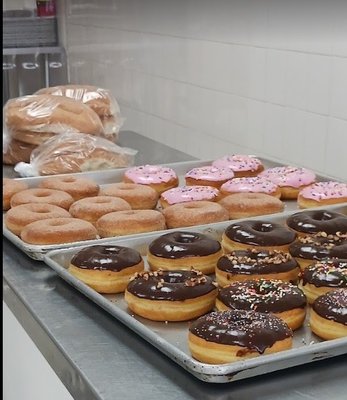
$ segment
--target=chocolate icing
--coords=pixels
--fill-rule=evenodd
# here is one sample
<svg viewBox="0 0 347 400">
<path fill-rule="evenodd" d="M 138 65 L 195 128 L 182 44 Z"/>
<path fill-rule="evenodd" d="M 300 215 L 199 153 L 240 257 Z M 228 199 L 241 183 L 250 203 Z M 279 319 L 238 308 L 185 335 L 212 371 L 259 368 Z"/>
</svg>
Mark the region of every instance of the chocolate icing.
<svg viewBox="0 0 347 400">
<path fill-rule="evenodd" d="M 243 274 L 247 275 L 256 274 L 263 274 L 287 272 L 299 267 L 297 261 L 291 257 L 288 253 L 277 251 L 249 249 L 250 250 L 236 250 L 222 256 L 217 263 L 217 268 L 228 273 L 235 274 Z"/>
<path fill-rule="evenodd" d="M 217 290 L 212 278 L 205 276 L 201 272 L 192 270 L 181 270 L 179 271 L 165 271 L 145 272 L 136 274 L 129 283 L 127 289 L 128 292 L 140 298 L 155 300 L 181 301 L 183 300 L 195 298 L 209 293 L 214 290 Z"/>
<path fill-rule="evenodd" d="M 307 283 L 312 284 L 317 287 L 328 287 L 343 288 L 347 288 L 347 259 L 341 260 L 328 260 L 320 262 L 317 262 L 310 266 L 306 268 L 301 274 L 302 284 L 306 285 Z"/>
<path fill-rule="evenodd" d="M 165 234 L 154 240 L 149 246 L 149 252 L 158 257 L 174 259 L 196 256 L 205 256 L 216 253 L 221 250 L 221 246 L 219 242 L 203 234 L 192 232 L 176 231 L 176 232 Z"/>
<path fill-rule="evenodd" d="M 322 317 L 342 324 L 347 325 L 347 289 L 336 289 L 338 290 L 331 291 L 324 295 L 320 296 L 315 300 L 313 304 L 313 308 L 316 313 Z"/>
<path fill-rule="evenodd" d="M 287 225 L 291 228 L 302 233 L 312 234 L 320 232 L 325 232 L 329 234 L 335 234 L 338 230 L 342 233 L 347 233 L 347 216 L 343 214 L 331 211 L 325 210 L 319 210 L 314 211 L 310 210 L 311 211 L 305 211 L 294 214 L 287 219 Z"/>
<path fill-rule="evenodd" d="M 293 336 L 293 333 L 286 323 L 279 318 L 271 314 L 260 313 L 255 311 L 233 310 L 220 312 L 212 312 L 199 318 L 191 324 L 189 329 L 191 333 L 207 341 L 220 344 L 241 346 L 252 351 L 256 351 L 262 354 L 268 348 L 272 346 L 275 342 L 280 341 Z"/>
<path fill-rule="evenodd" d="M 248 310 L 252 310 L 266 313 L 270 312 L 279 313 L 298 308 L 305 308 L 306 304 L 306 298 L 303 292 L 296 286 L 287 282 L 276 280 L 271 280 L 262 279 L 258 280 L 251 280 L 240 282 L 236 282 L 220 290 L 218 294 L 218 299 L 231 309 Z"/>
<path fill-rule="evenodd" d="M 142 260 L 140 253 L 135 250 L 130 248 L 112 245 L 96 245 L 94 246 L 86 247 L 73 256 L 71 260 L 72 265 L 82 269 L 101 270 L 105 270 L 118 271 L 135 265 L 141 262 Z"/>
<path fill-rule="evenodd" d="M 281 246 L 293 242 L 297 236 L 293 231 L 278 223 L 274 223 L 266 221 L 248 220 L 230 225 L 225 231 L 225 235 L 231 240 L 245 244 L 259 246 Z"/>
<path fill-rule="evenodd" d="M 342 259 L 347 258 L 347 234 L 342 234 L 338 233 L 335 235 L 328 235 L 320 232 L 315 235 L 299 238 L 289 246 L 289 251 L 292 256 L 312 260 L 323 260 L 329 258 L 338 258 Z"/>
</svg>

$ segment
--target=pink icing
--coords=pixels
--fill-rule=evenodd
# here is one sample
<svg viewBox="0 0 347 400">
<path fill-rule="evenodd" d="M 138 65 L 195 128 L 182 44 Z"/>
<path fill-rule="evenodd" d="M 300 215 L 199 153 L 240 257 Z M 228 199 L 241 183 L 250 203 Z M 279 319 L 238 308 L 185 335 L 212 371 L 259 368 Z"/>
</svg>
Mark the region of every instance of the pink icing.
<svg viewBox="0 0 347 400">
<path fill-rule="evenodd" d="M 171 189 L 170 189 L 161 194 L 162 199 L 169 203 L 170 205 L 178 203 L 188 202 L 192 201 L 209 200 L 214 200 L 219 194 L 219 190 L 215 188 L 208 186 L 183 186 Z"/>
<path fill-rule="evenodd" d="M 258 177 L 251 177 L 235 178 L 225 183 L 221 186 L 221 191 L 228 192 L 250 192 L 254 193 L 256 192 L 267 193 L 271 193 L 276 192 L 278 186 L 274 183 L 264 178 Z"/>
<path fill-rule="evenodd" d="M 212 166 L 206 166 L 202 167 L 194 168 L 186 173 L 185 177 L 192 178 L 192 179 L 203 180 L 216 181 L 233 179 L 234 175 L 233 171 L 229 168 L 219 168 Z"/>
<path fill-rule="evenodd" d="M 261 161 L 257 158 L 249 155 L 228 155 L 216 160 L 212 164 L 213 166 L 221 168 L 231 168 L 234 172 L 241 171 L 255 171 L 262 165 Z"/>
<path fill-rule="evenodd" d="M 311 185 L 305 188 L 300 191 L 300 196 L 318 201 L 326 199 L 347 197 L 347 184 L 333 181 L 328 181 L 326 182 L 318 182 Z"/>
<path fill-rule="evenodd" d="M 266 170 L 259 174 L 259 177 L 265 178 L 275 183 L 280 187 L 287 186 L 298 188 L 301 186 L 311 184 L 315 181 L 316 177 L 314 173 L 310 170 L 303 168 L 294 167 L 290 166 L 284 166 L 278 167 L 270 168 Z"/>
<path fill-rule="evenodd" d="M 153 165 L 144 165 L 130 168 L 125 172 L 125 176 L 135 183 L 142 184 L 148 184 L 157 183 L 168 182 L 173 179 L 177 178 L 175 171 L 171 168 Z"/>
</svg>

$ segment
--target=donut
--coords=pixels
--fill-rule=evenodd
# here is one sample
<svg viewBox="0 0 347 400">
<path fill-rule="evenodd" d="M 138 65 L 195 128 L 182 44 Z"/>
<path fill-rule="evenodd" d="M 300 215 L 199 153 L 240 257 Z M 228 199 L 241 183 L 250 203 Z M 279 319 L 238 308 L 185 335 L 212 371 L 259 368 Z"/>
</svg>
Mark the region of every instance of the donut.
<svg viewBox="0 0 347 400">
<path fill-rule="evenodd" d="M 109 213 L 104 215 L 97 220 L 96 225 L 98 232 L 101 237 L 110 237 L 134 234 L 154 231 L 158 231 L 166 229 L 165 218 L 159 211 L 153 210 L 127 210 L 123 211 L 118 211 Z"/>
<path fill-rule="evenodd" d="M 161 207 L 165 208 L 175 204 L 185 203 L 195 201 L 199 201 L 203 200 L 208 201 L 218 201 L 220 193 L 218 189 L 211 186 L 200 186 L 196 185 L 194 186 L 182 186 L 170 189 L 162 193 L 159 200 Z"/>
<path fill-rule="evenodd" d="M 309 210 L 296 213 L 287 218 L 286 222 L 287 226 L 296 232 L 298 236 L 305 236 L 316 233 L 320 232 L 324 232 L 328 234 L 335 234 L 336 232 L 347 233 L 347 216 L 343 214 L 328 210 Z"/>
<path fill-rule="evenodd" d="M 339 288 L 343 288 L 347 289 L 347 259 L 335 259 L 331 260 L 327 260 L 316 262 L 304 269 L 300 275 L 300 281 L 299 286 L 305 294 L 310 304 L 314 302 L 316 298 L 328 292 Z"/>
<path fill-rule="evenodd" d="M 262 193 L 270 195 L 275 197 L 280 198 L 281 192 L 277 184 L 259 176 L 254 177 L 250 177 L 234 178 L 224 183 L 220 188 L 221 195 L 224 196 L 237 193 Z"/>
<path fill-rule="evenodd" d="M 66 210 L 60 207 L 56 206 L 52 204 L 38 203 L 29 203 L 27 204 L 23 204 L 12 208 L 6 213 L 5 218 L 5 224 L 8 230 L 9 230 L 16 235 L 20 236 L 21 232 L 25 226 L 35 221 L 47 219 L 52 218 L 69 218 L 71 217 L 70 213 Z"/>
<path fill-rule="evenodd" d="M 11 204 L 11 208 L 22 204 L 35 203 L 46 203 L 55 205 L 68 210 L 71 205 L 74 201 L 73 197 L 67 193 L 60 190 L 51 189 L 35 188 L 31 188 L 19 192 L 12 196 L 10 204 Z"/>
<path fill-rule="evenodd" d="M 281 224 L 268 221 L 252 220 L 247 220 L 232 224 L 226 228 L 222 235 L 222 246 L 225 253 L 235 250 L 242 250 L 254 247 L 258 249 L 278 250 L 281 251 L 288 252 L 288 247 L 296 238 L 296 234 L 288 228 Z"/>
<path fill-rule="evenodd" d="M 6 147 L 6 149 L 4 145 L 3 152 L 3 164 L 12 165 L 22 162 L 30 163 L 30 158 L 32 151 L 38 146 L 22 142 L 20 140 L 16 140 L 12 138 L 10 138 L 9 142 Z"/>
<path fill-rule="evenodd" d="M 213 309 L 217 292 L 217 288 L 211 277 L 204 276 L 201 272 L 192 270 L 164 271 L 159 271 L 139 273 L 132 277 L 125 291 L 125 299 L 130 310 L 136 314 L 148 319 L 156 321 L 184 321 L 196 318 Z"/>
<path fill-rule="evenodd" d="M 224 364 L 228 363 L 256 357 L 264 354 L 270 354 L 289 349 L 292 347 L 292 340 L 293 332 L 283 320 L 272 314 L 261 313 L 255 311 L 233 310 L 218 312 L 212 312 L 199 318 L 190 325 L 189 330 L 188 343 L 190 351 L 193 357 L 199 361 L 210 364 Z"/>
<path fill-rule="evenodd" d="M 84 248 L 76 253 L 71 260 L 68 269 L 69 272 L 99 293 L 117 293 L 124 292 L 129 282 L 130 277 L 136 273 L 144 270 L 144 262 L 139 252 L 133 249 L 126 247 L 114 245 L 95 245 Z"/>
<path fill-rule="evenodd" d="M 253 156 L 247 155 L 241 155 L 238 154 L 234 155 L 227 155 L 223 157 L 212 162 L 212 165 L 219 168 L 230 168 L 234 172 L 234 176 L 238 178 L 243 177 L 257 176 L 260 172 L 264 170 L 264 167 L 261 161 L 257 158 Z"/>
<path fill-rule="evenodd" d="M 215 223 L 228 220 L 228 214 L 227 210 L 217 203 L 208 201 L 192 201 L 192 202 L 173 205 L 164 209 L 163 212 L 166 222 L 168 228 L 176 228 L 193 226 L 203 224 Z"/>
<path fill-rule="evenodd" d="M 277 198 L 273 196 L 267 194 L 261 193 L 235 193 L 222 198 L 218 203 L 224 207 L 228 211 L 229 215 L 229 219 L 237 219 L 250 217 L 254 216 L 278 213 L 283 211 L 285 206 L 283 202 Z"/>
<path fill-rule="evenodd" d="M 132 209 L 136 210 L 141 209 L 154 209 L 156 206 L 158 201 L 159 195 L 157 191 L 148 186 L 132 183 L 125 183 L 121 182 L 119 183 L 111 184 L 105 187 L 102 187 L 100 191 L 100 195 L 118 197 L 123 199 L 129 203 Z"/>
<path fill-rule="evenodd" d="M 3 209 L 4 211 L 8 210 L 11 206 L 10 202 L 13 195 L 17 193 L 25 190 L 28 189 L 28 185 L 26 183 L 19 180 L 7 178 L 3 178 Z"/>
<path fill-rule="evenodd" d="M 21 233 L 20 237 L 24 242 L 36 245 L 41 245 L 60 244 L 80 241 L 97 239 L 97 232 L 94 226 L 90 223 L 81 219 L 71 218 L 51 218 L 49 219 L 41 220 L 33 222 L 25 226 Z"/>
<path fill-rule="evenodd" d="M 216 307 L 218 311 L 233 310 L 252 310 L 263 313 L 271 313 L 282 319 L 293 331 L 302 326 L 306 315 L 306 298 L 303 292 L 297 286 L 290 283 L 279 280 L 259 279 L 257 280 L 248 280 L 240 282 L 234 282 L 230 285 L 221 289 L 218 294 L 216 301 Z"/>
<path fill-rule="evenodd" d="M 268 279 L 274 279 L 291 282 L 297 282 L 300 269 L 297 261 L 287 253 L 276 250 L 265 250 L 253 248 L 245 250 L 236 250 L 222 256 L 219 259 L 216 266 L 216 279 L 220 287 L 226 286 L 235 281 L 240 281 L 263 278 Z"/>
<path fill-rule="evenodd" d="M 97 196 L 99 192 L 99 185 L 90 179 L 86 178 L 79 178 L 72 176 L 64 176 L 60 177 L 55 177 L 45 178 L 39 183 L 39 187 L 64 191 L 70 194 L 73 198 L 76 201 L 86 197 L 90 197 Z"/>
<path fill-rule="evenodd" d="M 75 202 L 70 206 L 69 211 L 72 216 L 76 218 L 82 219 L 91 222 L 94 226 L 97 220 L 104 215 L 109 213 L 118 211 L 131 210 L 130 204 L 124 200 L 120 198 L 113 197 L 107 196 L 96 196 L 94 197 L 87 197 L 79 200 Z"/>
<path fill-rule="evenodd" d="M 310 316 L 310 327 L 313 333 L 323 339 L 328 340 L 340 338 L 347 336 L 347 289 L 337 289 L 318 297 L 313 303 Z"/>
<path fill-rule="evenodd" d="M 342 234 L 338 232 L 335 234 L 328 234 L 324 232 L 319 232 L 316 234 L 299 238 L 289 246 L 289 252 L 299 263 L 301 270 L 303 270 L 316 261 L 321 261 L 333 258 L 347 259 L 347 234 Z"/>
<path fill-rule="evenodd" d="M 228 181 L 234 177 L 234 172 L 229 168 L 221 168 L 213 166 L 204 166 L 200 167 L 194 168 L 188 171 L 185 175 L 185 179 L 186 185 L 211 186 L 219 189 L 222 184 Z"/>
<path fill-rule="evenodd" d="M 165 191 L 178 186 L 179 182 L 176 172 L 172 168 L 155 165 L 143 165 L 129 168 L 125 171 L 123 179 L 124 183 L 135 183 L 144 185 L 148 185 L 154 189 L 160 194 Z"/>
<path fill-rule="evenodd" d="M 297 201 L 300 208 L 307 208 L 323 206 L 346 202 L 347 202 L 347 184 L 339 182 L 331 181 L 325 182 L 318 182 L 311 185 L 302 189 L 299 193 Z"/>
<path fill-rule="evenodd" d="M 281 191 L 281 199 L 297 199 L 299 192 L 305 187 L 315 182 L 316 176 L 314 172 L 308 169 L 304 168 L 300 168 L 292 166 L 281 166 L 267 169 L 259 174 L 260 177 L 267 179 L 273 182 L 278 185 Z"/>
<path fill-rule="evenodd" d="M 222 255 L 222 250 L 219 241 L 211 238 L 204 234 L 194 232 L 177 231 L 165 234 L 153 240 L 149 245 L 147 255 L 147 262 L 152 270 L 171 270 L 192 269 L 200 271 L 205 274 L 210 274 L 214 272 L 216 263 Z"/>
</svg>

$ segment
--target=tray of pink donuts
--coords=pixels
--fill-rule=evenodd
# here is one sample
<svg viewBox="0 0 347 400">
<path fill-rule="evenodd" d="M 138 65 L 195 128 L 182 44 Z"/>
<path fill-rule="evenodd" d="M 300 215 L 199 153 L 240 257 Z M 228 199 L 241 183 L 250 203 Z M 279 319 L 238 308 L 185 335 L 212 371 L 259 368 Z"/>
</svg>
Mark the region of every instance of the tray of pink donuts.
<svg viewBox="0 0 347 400">
<path fill-rule="evenodd" d="M 207 382 L 224 383 L 243 379 L 347 353 L 347 204 L 241 219 L 220 223 L 175 229 L 164 232 L 150 232 L 136 237 L 110 238 L 105 243 L 54 250 L 45 255 L 44 260 L 62 278 L 196 377 Z"/>
<path fill-rule="evenodd" d="M 48 250 L 78 245 L 82 242 L 101 241 L 108 237 L 136 235 L 152 231 L 158 231 L 188 226 L 195 226 L 253 216 L 287 212 L 303 207 L 316 207 L 338 203 L 347 202 L 347 184 L 329 180 L 306 169 L 281 165 L 249 155 L 233 155 L 214 160 L 181 162 L 163 165 L 144 165 L 121 169 L 28 178 L 3 180 L 4 235 L 32 258 L 40 260 Z"/>
</svg>

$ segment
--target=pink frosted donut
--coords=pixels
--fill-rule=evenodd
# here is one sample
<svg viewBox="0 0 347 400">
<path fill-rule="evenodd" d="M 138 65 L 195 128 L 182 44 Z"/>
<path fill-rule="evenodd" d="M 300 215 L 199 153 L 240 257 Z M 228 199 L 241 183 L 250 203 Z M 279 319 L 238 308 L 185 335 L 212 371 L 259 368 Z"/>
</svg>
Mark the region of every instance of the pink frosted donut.
<svg viewBox="0 0 347 400">
<path fill-rule="evenodd" d="M 257 158 L 253 156 L 247 155 L 240 155 L 227 155 L 217 160 L 213 161 L 212 165 L 219 168 L 229 168 L 233 170 L 235 177 L 240 177 L 257 176 L 260 172 L 264 170 L 264 167 L 261 161 Z"/>
<path fill-rule="evenodd" d="M 237 193 L 262 193 L 274 196 L 275 197 L 280 198 L 281 194 L 280 187 L 279 189 L 278 185 L 264 178 L 258 176 L 256 177 L 251 177 L 235 178 L 226 182 L 221 186 L 220 191 L 223 196 L 232 194 Z"/>
<path fill-rule="evenodd" d="M 161 194 L 160 199 L 160 203 L 163 208 L 176 204 L 180 203 L 184 203 L 194 201 L 215 201 L 219 200 L 219 196 L 220 194 L 219 190 L 211 186 L 184 186 L 170 189 Z"/>
<path fill-rule="evenodd" d="M 282 166 L 270 168 L 262 172 L 259 176 L 263 178 L 267 179 L 273 182 L 279 186 L 281 191 L 281 199 L 296 199 L 300 190 L 309 185 L 315 182 L 316 177 L 314 172 L 310 170 L 305 168 L 301 168 L 290 166 Z"/>
<path fill-rule="evenodd" d="M 154 189 L 160 194 L 165 191 L 171 188 L 178 186 L 178 178 L 176 173 L 172 168 L 156 165 L 144 165 L 140 166 L 132 167 L 126 170 L 124 175 L 123 182 L 128 183 L 135 183 L 144 185 L 148 185 Z"/>
<path fill-rule="evenodd" d="M 298 204 L 300 208 L 308 208 L 329 205 L 338 203 L 347 202 L 347 184 L 334 181 L 329 181 L 325 182 L 318 182 L 308 186 L 303 189 L 299 192 L 298 199 Z"/>
<path fill-rule="evenodd" d="M 234 172 L 229 168 L 221 168 L 213 166 L 204 166 L 200 167 L 194 168 L 187 172 L 185 176 L 185 180 L 187 185 L 205 185 L 214 187 L 219 189 L 221 185 L 234 177 Z"/>
</svg>

